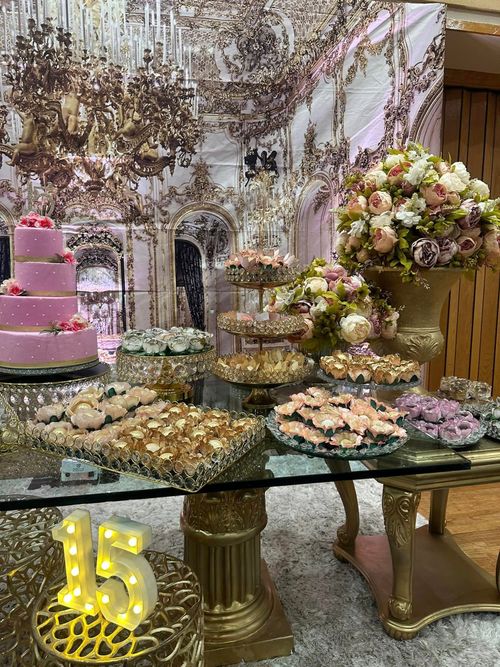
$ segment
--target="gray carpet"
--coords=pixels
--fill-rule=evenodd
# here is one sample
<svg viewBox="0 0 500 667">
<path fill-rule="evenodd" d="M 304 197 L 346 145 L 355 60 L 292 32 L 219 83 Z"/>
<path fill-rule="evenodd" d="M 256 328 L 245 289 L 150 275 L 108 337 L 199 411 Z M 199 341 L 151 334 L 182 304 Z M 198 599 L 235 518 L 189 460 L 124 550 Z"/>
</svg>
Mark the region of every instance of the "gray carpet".
<svg viewBox="0 0 500 667">
<path fill-rule="evenodd" d="M 492 614 L 468 614 L 447 618 L 428 627 L 414 640 L 399 643 L 385 635 L 377 618 L 376 609 L 366 584 L 353 568 L 336 560 L 332 554 L 331 543 L 336 530 L 343 520 L 343 508 L 332 484 L 271 489 L 267 494 L 268 526 L 263 535 L 263 553 L 279 592 L 295 635 L 295 655 L 251 664 L 257 667 L 419 667 L 477 667 L 500 667 L 500 616 Z M 153 547 L 182 557 L 182 538 L 179 528 L 180 498 L 87 505 L 93 515 L 94 525 L 112 514 L 121 514 L 152 525 L 155 538 Z M 361 511 L 361 529 L 365 534 L 382 532 L 383 525 L 380 507 L 381 485 L 373 481 L 357 482 Z M 71 508 L 63 508 L 66 515 Z"/>
</svg>

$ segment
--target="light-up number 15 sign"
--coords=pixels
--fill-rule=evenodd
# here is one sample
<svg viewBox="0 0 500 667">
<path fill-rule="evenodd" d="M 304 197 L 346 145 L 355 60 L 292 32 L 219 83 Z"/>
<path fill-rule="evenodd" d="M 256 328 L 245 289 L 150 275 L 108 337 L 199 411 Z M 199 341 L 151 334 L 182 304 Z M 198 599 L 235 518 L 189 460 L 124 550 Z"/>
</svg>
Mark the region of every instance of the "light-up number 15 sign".
<svg viewBox="0 0 500 667">
<path fill-rule="evenodd" d="M 152 568 L 140 552 L 149 545 L 152 539 L 152 532 L 150 526 L 114 515 L 99 526 L 97 563 L 94 569 L 90 513 L 85 510 L 75 510 L 52 530 L 53 539 L 63 543 L 67 584 L 58 594 L 59 603 L 70 608 L 90 614 L 96 614 L 98 609 L 108 621 L 133 631 L 153 610 L 158 598 L 157 586 Z M 96 574 L 108 580 L 97 588 Z"/>
</svg>

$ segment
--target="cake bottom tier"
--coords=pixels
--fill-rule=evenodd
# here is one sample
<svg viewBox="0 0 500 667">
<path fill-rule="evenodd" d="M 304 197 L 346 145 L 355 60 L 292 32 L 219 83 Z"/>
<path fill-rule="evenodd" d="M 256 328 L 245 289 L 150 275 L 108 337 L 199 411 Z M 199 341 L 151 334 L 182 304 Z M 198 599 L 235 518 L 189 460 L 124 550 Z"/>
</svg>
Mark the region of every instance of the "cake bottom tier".
<svg viewBox="0 0 500 667">
<path fill-rule="evenodd" d="M 91 362 L 98 359 L 97 348 L 97 335 L 95 329 L 86 329 L 75 332 L 63 332 L 56 334 L 49 333 L 19 332 L 0 332 L 0 366 L 6 368 L 20 369 L 63 368 Z"/>
</svg>

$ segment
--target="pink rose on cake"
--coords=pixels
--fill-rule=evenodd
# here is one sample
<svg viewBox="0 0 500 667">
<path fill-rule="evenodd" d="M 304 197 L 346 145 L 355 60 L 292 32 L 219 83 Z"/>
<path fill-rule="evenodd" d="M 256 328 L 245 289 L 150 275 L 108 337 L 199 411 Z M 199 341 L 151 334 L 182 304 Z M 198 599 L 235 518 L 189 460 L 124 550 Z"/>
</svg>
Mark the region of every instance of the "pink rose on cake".
<svg viewBox="0 0 500 667">
<path fill-rule="evenodd" d="M 5 295 L 14 296 L 20 296 L 25 294 L 25 292 L 17 280 L 13 278 L 5 280 L 1 283 L 0 288 L 0 292 Z"/>
<path fill-rule="evenodd" d="M 35 212 L 31 211 L 27 215 L 22 217 L 18 225 L 32 228 L 51 229 L 55 229 L 55 224 L 53 220 L 47 216 L 40 215 Z"/>
<path fill-rule="evenodd" d="M 78 331 L 89 328 L 89 322 L 78 313 L 77 312 L 69 321 L 73 331 Z"/>
<path fill-rule="evenodd" d="M 68 248 L 65 248 L 63 254 L 59 256 L 61 257 L 64 263 L 67 263 L 72 265 L 76 265 L 77 261 L 73 252 L 73 251 Z"/>
</svg>

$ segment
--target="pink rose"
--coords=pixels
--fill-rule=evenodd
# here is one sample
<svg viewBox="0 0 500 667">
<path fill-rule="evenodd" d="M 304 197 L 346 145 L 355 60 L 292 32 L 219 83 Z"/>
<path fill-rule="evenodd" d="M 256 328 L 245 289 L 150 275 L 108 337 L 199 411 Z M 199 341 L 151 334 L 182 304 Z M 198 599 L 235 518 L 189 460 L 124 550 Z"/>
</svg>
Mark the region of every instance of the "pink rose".
<svg viewBox="0 0 500 667">
<path fill-rule="evenodd" d="M 425 186 L 421 188 L 421 192 L 427 204 L 431 206 L 438 206 L 446 202 L 448 196 L 448 192 L 445 186 L 440 183 L 436 183 L 431 185 Z"/>
<path fill-rule="evenodd" d="M 367 209 L 368 203 L 366 197 L 359 195 L 351 199 L 350 199 L 347 205 L 347 214 L 350 219 L 355 220 L 359 218 Z"/>
<path fill-rule="evenodd" d="M 64 262 L 73 265 L 75 265 L 77 262 L 74 254 L 70 249 L 66 248 L 61 256 Z"/>
<path fill-rule="evenodd" d="M 394 247 L 398 240 L 396 233 L 391 227 L 379 227 L 374 230 L 372 241 L 373 247 L 376 252 L 385 254 L 390 252 Z"/>
<path fill-rule="evenodd" d="M 0 286 L 0 293 L 11 296 L 19 296 L 24 294 L 24 290 L 16 279 L 11 278 L 2 282 Z"/>
<path fill-rule="evenodd" d="M 496 230 L 491 230 L 484 235 L 483 242 L 483 247 L 486 253 L 486 264 L 490 267 L 495 268 L 500 262 L 500 233 Z"/>
<path fill-rule="evenodd" d="M 324 278 L 328 281 L 335 281 L 339 279 L 339 278 L 343 278 L 347 276 L 347 271 L 343 266 L 336 264 L 336 265 L 325 268 Z"/>
<path fill-rule="evenodd" d="M 469 257 L 473 254 L 481 247 L 482 243 L 482 238 L 474 239 L 468 236 L 461 236 L 457 239 L 458 249 L 458 255 L 463 258 Z"/>
<path fill-rule="evenodd" d="M 406 168 L 410 167 L 412 165 L 408 162 L 402 162 L 404 163 L 397 164 L 390 169 L 387 175 L 390 185 L 399 185 L 403 182 L 403 178 L 406 172 Z"/>
<path fill-rule="evenodd" d="M 65 331 L 74 331 L 72 323 L 68 321 L 59 321 L 57 325 L 60 330 Z"/>
<path fill-rule="evenodd" d="M 357 291 L 359 289 L 364 285 L 364 279 L 356 275 L 352 275 L 354 276 L 349 276 L 344 279 L 340 282 L 345 289 L 348 298 L 353 296 Z"/>
<path fill-rule="evenodd" d="M 368 201 L 369 207 L 370 212 L 374 214 L 380 214 L 391 210 L 392 206 L 392 198 L 390 194 L 386 192 L 380 191 L 376 191 L 370 196 Z"/>
<path fill-rule="evenodd" d="M 306 329 L 299 339 L 303 340 L 307 340 L 312 338 L 313 336 L 314 322 L 309 318 L 304 317 L 304 321 L 305 329 Z"/>
<path fill-rule="evenodd" d="M 68 324 L 71 326 L 73 331 L 78 331 L 89 328 L 88 322 L 79 314 L 75 314 L 70 320 Z"/>
<path fill-rule="evenodd" d="M 399 312 L 395 311 L 383 320 L 381 328 L 381 334 L 382 338 L 389 339 L 394 339 L 397 333 L 397 322 L 399 318 Z"/>
<path fill-rule="evenodd" d="M 54 223 L 52 219 L 46 216 L 45 216 L 41 218 L 40 217 L 39 224 L 41 228 L 50 229 L 54 228 Z"/>
</svg>

